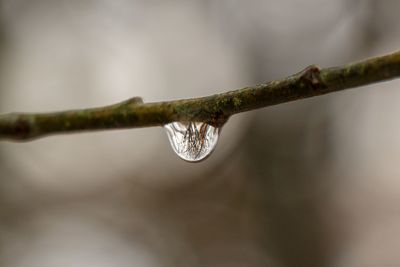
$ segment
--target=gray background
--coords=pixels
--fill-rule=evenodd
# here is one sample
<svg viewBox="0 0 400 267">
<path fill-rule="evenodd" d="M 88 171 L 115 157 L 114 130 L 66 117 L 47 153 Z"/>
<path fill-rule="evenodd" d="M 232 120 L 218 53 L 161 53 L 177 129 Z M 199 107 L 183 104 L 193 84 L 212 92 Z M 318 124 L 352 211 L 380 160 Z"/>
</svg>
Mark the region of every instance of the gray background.
<svg viewBox="0 0 400 267">
<path fill-rule="evenodd" d="M 249 112 L 232 117 L 222 131 L 216 151 L 205 161 L 198 164 L 185 163 L 173 154 L 163 130 L 159 127 L 50 137 L 27 143 L 0 142 L 0 265 L 5 267 L 106 266 L 398 266 L 400 243 L 400 167 L 399 80 Z M 399 1 L 314 0 L 236 1 L 164 1 L 158 0 L 112 1 L 10 0 L 0 2 L 0 112 L 22 111 L 33 112 L 89 107 L 114 103 L 135 96 L 142 96 L 146 102 L 208 95 L 287 76 L 313 63 L 328 67 L 400 49 Z"/>
</svg>

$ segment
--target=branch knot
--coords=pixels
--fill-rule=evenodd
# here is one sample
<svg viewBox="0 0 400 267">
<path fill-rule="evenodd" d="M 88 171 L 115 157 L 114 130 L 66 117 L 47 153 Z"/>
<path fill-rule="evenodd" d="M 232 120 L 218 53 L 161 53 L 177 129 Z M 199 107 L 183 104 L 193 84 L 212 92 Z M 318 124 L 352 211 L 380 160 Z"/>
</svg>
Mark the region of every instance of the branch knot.
<svg viewBox="0 0 400 267">
<path fill-rule="evenodd" d="M 316 65 L 310 65 L 300 73 L 300 81 L 302 82 L 309 87 L 310 87 L 315 90 L 323 90 L 327 87 L 323 82 L 320 76 L 321 68 Z"/>
</svg>

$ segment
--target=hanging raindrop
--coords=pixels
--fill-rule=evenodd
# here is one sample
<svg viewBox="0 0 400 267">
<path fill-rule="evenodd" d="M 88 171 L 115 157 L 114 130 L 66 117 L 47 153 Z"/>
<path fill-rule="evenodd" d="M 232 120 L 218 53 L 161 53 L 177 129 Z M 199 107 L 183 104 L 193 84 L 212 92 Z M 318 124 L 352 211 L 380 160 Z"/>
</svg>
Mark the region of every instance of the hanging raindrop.
<svg viewBox="0 0 400 267">
<path fill-rule="evenodd" d="M 217 143 L 219 135 L 219 128 L 215 127 L 203 122 L 189 122 L 185 123 L 181 122 L 174 122 L 164 125 L 166 131 L 170 142 L 173 149 L 178 156 L 184 160 L 191 162 L 197 162 L 202 160 L 209 156 L 214 149 Z"/>
</svg>

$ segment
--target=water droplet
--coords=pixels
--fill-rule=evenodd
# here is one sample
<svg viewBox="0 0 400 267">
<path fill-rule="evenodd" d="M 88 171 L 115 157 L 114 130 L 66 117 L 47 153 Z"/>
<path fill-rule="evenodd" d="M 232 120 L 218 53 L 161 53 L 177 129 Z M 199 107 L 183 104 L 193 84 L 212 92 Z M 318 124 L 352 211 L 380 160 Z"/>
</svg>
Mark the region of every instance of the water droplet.
<svg viewBox="0 0 400 267">
<path fill-rule="evenodd" d="M 219 128 L 215 127 L 203 122 L 189 122 L 185 123 L 181 122 L 173 122 L 168 124 L 164 125 L 166 131 L 170 142 L 173 149 L 178 156 L 184 160 L 191 162 L 195 162 L 200 161 L 204 159 L 211 154 L 215 147 L 217 143 L 219 135 Z"/>
</svg>

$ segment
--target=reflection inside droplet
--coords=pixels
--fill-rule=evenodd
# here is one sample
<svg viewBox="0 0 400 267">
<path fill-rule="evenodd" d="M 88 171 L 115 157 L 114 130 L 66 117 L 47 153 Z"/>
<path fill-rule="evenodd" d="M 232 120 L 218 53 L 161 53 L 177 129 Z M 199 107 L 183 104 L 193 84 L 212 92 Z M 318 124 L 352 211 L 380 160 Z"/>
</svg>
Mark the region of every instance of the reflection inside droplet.
<svg viewBox="0 0 400 267">
<path fill-rule="evenodd" d="M 173 122 L 168 124 L 164 125 L 166 131 L 170 142 L 173 149 L 178 156 L 184 160 L 191 162 L 195 162 L 200 161 L 206 158 L 214 149 L 217 143 L 219 134 L 219 128 L 215 127 L 203 122 Z"/>
</svg>

